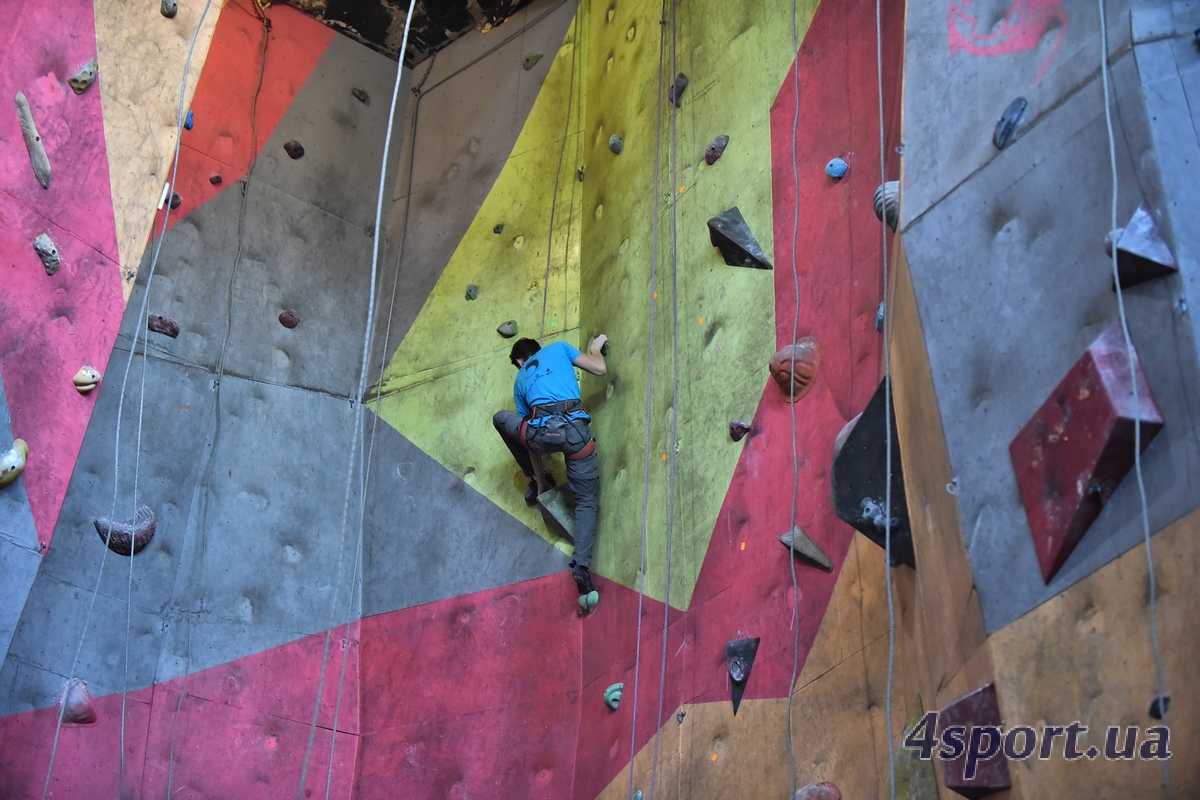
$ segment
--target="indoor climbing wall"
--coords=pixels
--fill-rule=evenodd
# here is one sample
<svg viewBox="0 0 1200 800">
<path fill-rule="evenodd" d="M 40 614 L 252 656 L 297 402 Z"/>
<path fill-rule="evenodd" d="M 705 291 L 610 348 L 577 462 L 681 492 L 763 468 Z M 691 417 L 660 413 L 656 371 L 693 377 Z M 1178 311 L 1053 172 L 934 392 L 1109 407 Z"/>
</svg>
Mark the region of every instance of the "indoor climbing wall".
<svg viewBox="0 0 1200 800">
<path fill-rule="evenodd" d="M 1174 175 L 1198 148 L 1184 98 L 1196 92 L 1193 32 L 1200 19 L 1191 6 L 1106 2 L 1119 234 L 1114 237 L 1139 384 L 1136 404 L 1108 252 L 1112 193 L 1099 10 L 1095 4 L 1044 3 L 1025 14 L 1013 2 L 992 16 L 966 2 L 910 10 L 905 68 L 903 183 L 893 345 L 897 416 L 918 569 L 896 571 L 902 646 L 918 663 L 916 683 L 927 705 L 945 710 L 969 693 L 994 684 L 997 712 L 1007 725 L 1084 723 L 1095 746 L 1107 725 L 1170 726 L 1169 796 L 1196 793 L 1198 708 L 1182 689 L 1196 654 L 1196 639 L 1185 630 L 1196 606 L 1183 586 L 1196 567 L 1197 360 L 1188 213 L 1198 195 Z M 1161 762 L 1063 759 L 1013 761 L 967 789 L 1021 798 L 1105 793 L 1166 797 Z M 1134 456 L 1133 419 L 1142 420 L 1142 464 L 1156 580 L 1150 588 Z M 1170 703 L 1156 703 L 1158 657 Z M 1150 610 L 1156 602 L 1158 653 L 1152 648 Z"/>
<path fill-rule="evenodd" d="M 63 458 L 70 479 L 49 552 L 44 556 L 0 673 L 0 784 L 6 797 L 39 796 L 49 767 L 60 693 L 72 674 L 86 680 L 98 720 L 62 728 L 51 784 L 55 796 L 140 795 L 275 796 L 293 791 L 306 765 L 308 788 L 325 787 L 327 774 L 340 795 L 353 783 L 358 731 L 358 629 L 340 629 L 326 660 L 322 632 L 360 609 L 351 578 L 357 539 L 342 522 L 344 473 L 354 422 L 355 366 L 364 328 L 378 176 L 395 64 L 284 5 L 262 13 L 253 2 L 240 0 L 213 7 L 212 40 L 191 63 L 199 79 L 182 138 L 170 223 L 150 282 L 154 240 L 145 252 L 124 318 L 118 240 L 109 208 L 107 237 L 83 247 L 64 235 L 62 269 L 47 277 L 22 234 L 15 280 L 89 280 L 85 296 L 112 325 L 105 341 L 98 322 L 75 338 L 61 377 L 44 368 L 43 380 L 67 384 L 72 402 L 97 406 L 76 460 L 68 447 L 42 447 L 47 457 Z M 134 558 L 107 551 L 92 522 L 99 517 L 133 518 L 135 502 L 153 511 L 157 532 Z M 139 229 L 144 247 L 165 172 L 161 164 L 140 217 L 132 198 L 144 189 L 122 185 L 122 238 Z M 55 126 L 49 113 L 42 125 L 51 155 L 92 142 L 83 126 Z M 149 113 L 177 91 L 180 74 L 172 54 L 146 98 Z M 89 361 L 105 374 L 99 390 L 81 397 L 68 385 L 78 361 Z M 45 78 L 35 85 L 65 103 L 101 103 L 95 88 L 78 97 Z M 58 156 L 65 192 L 96 202 L 96 187 L 73 185 L 67 154 Z M 6 353 L 30 370 L 30 341 L 5 331 Z M 154 5 L 132 25 L 196 23 L 195 7 L 168 22 Z M 110 163 L 100 150 L 74 155 L 98 182 Z M 136 132 L 127 119 L 114 127 L 116 140 L 173 138 L 156 130 Z M 51 331 L 79 322 L 64 290 Z M 8 403 L 18 436 L 21 405 L 5 363 Z M 32 457 L 24 478 L 38 520 L 37 463 Z M 311 727 L 323 663 L 329 675 Z M 148 79 L 144 63 L 138 77 L 114 67 L 118 80 Z M 5 169 L 6 176 L 33 177 L 22 154 L 21 170 Z M 136 107 L 124 111 L 152 124 L 155 116 Z M 74 210 L 95 227 L 103 215 Z M 45 200 L 36 184 L 21 194 Z M 67 53 L 54 74 L 69 74 Z M 151 325 L 138 315 L 145 298 Z"/>
</svg>

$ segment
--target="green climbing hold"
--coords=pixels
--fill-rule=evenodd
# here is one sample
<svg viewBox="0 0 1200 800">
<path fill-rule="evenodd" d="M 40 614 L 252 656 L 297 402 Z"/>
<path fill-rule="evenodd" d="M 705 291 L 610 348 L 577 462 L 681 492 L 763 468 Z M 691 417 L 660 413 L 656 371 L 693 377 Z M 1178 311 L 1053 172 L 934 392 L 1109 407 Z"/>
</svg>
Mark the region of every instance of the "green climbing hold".
<svg viewBox="0 0 1200 800">
<path fill-rule="evenodd" d="M 597 590 L 592 591 L 579 597 L 579 605 L 585 614 L 588 614 L 598 606 L 600 600 L 600 596 Z"/>
<path fill-rule="evenodd" d="M 615 683 L 607 687 L 604 693 L 604 701 L 609 708 L 614 711 L 618 709 L 620 705 L 623 693 L 624 683 Z"/>
</svg>

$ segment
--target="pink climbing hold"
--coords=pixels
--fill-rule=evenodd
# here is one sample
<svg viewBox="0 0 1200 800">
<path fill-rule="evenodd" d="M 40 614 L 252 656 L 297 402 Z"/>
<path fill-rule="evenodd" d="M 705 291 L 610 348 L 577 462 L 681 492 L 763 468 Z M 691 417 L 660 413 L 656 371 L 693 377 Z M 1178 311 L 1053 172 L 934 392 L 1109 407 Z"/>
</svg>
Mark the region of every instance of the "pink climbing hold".
<svg viewBox="0 0 1200 800">
<path fill-rule="evenodd" d="M 813 784 L 807 785 L 798 790 L 794 796 L 794 800 L 842 800 L 842 794 L 835 784 L 827 782 L 823 782 L 818 784 Z"/>
</svg>

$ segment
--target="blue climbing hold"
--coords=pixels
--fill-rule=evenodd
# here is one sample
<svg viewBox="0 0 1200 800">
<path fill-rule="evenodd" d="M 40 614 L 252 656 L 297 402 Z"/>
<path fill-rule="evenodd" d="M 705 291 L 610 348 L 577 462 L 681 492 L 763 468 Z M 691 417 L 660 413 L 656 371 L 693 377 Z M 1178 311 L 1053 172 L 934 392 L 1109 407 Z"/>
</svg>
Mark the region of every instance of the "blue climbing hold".
<svg viewBox="0 0 1200 800">
<path fill-rule="evenodd" d="M 828 162 L 825 168 L 826 175 L 835 180 L 839 180 L 845 176 L 848 171 L 848 163 L 843 159 L 839 157 L 835 157 Z"/>
<path fill-rule="evenodd" d="M 189 130 L 193 129 L 194 121 L 193 112 L 189 110 L 185 119 L 184 125 L 185 129 Z"/>
</svg>

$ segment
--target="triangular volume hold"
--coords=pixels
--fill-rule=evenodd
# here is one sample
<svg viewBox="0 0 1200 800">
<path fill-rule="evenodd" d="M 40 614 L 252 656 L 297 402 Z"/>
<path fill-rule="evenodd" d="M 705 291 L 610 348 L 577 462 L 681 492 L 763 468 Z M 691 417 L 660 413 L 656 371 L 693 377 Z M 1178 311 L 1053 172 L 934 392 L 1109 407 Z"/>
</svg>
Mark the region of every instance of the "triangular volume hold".
<svg viewBox="0 0 1200 800">
<path fill-rule="evenodd" d="M 737 207 L 734 207 L 708 220 L 711 244 L 718 249 L 727 265 L 763 269 L 772 269 L 772 265 Z"/>
<path fill-rule="evenodd" d="M 725 650 L 725 658 L 729 672 L 733 710 L 734 715 L 736 715 L 747 685 L 760 640 L 758 637 L 744 639 L 732 640 L 727 643 Z"/>
</svg>

